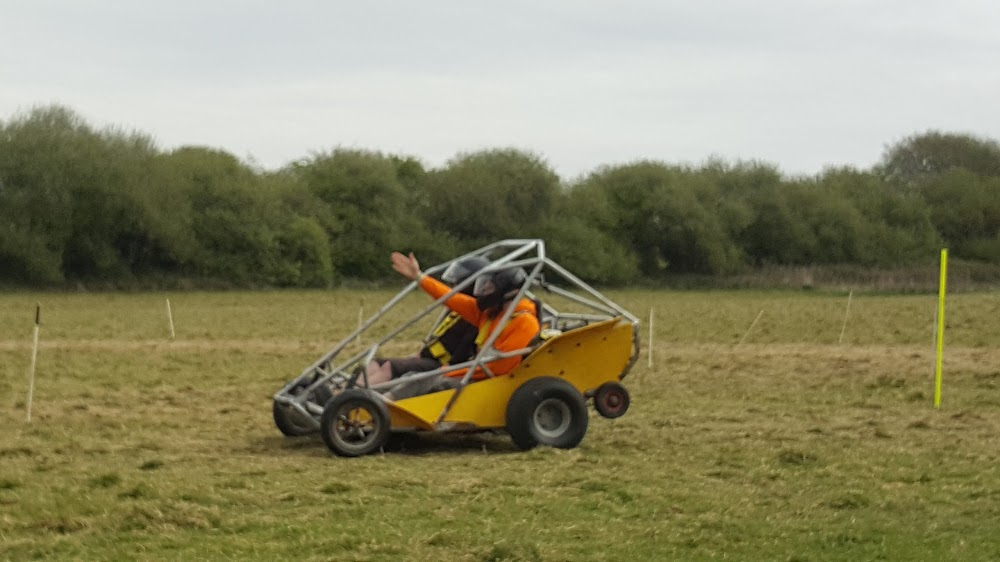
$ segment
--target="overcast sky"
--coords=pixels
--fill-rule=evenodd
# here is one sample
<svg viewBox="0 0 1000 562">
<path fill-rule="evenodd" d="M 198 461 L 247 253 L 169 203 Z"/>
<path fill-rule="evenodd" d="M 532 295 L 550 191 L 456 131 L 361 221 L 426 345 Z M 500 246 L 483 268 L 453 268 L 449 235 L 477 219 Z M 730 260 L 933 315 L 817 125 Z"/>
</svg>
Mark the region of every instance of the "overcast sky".
<svg viewBox="0 0 1000 562">
<path fill-rule="evenodd" d="M 341 145 L 417 156 L 428 167 L 440 166 L 460 152 L 510 146 L 538 153 L 566 180 L 601 166 L 643 159 L 698 164 L 711 157 L 772 162 L 787 174 L 815 174 L 828 165 L 871 166 L 887 145 L 930 128 L 1000 139 L 1000 3 L 993 0 L 722 0 L 532 1 L 478 2 L 474 0 L 373 1 L 137 0 L 0 0 L 0 120 L 52 102 L 70 107 L 97 128 L 114 125 L 150 134 L 164 150 L 191 144 L 220 148 L 270 169 Z"/>
</svg>

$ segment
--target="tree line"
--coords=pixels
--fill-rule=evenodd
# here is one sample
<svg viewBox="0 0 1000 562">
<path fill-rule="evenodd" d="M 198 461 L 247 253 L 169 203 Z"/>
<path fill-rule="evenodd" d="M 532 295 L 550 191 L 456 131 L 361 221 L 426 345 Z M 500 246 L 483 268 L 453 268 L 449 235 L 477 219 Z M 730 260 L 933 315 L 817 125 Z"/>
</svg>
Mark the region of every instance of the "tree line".
<svg viewBox="0 0 1000 562">
<path fill-rule="evenodd" d="M 506 147 L 459 155 L 440 168 L 428 169 L 415 157 L 344 148 L 315 153 L 277 170 L 263 170 L 224 151 L 195 146 L 163 151 L 145 134 L 113 128 L 97 130 L 68 108 L 49 105 L 0 121 L 0 283 L 51 287 L 74 282 L 128 284 L 143 280 L 170 284 L 179 280 L 242 287 L 328 287 L 345 279 L 378 280 L 392 276 L 387 257 L 391 250 L 412 250 L 426 263 L 435 263 L 501 238 L 544 238 L 550 255 L 587 281 L 609 285 L 662 280 L 676 274 L 727 275 L 762 266 L 850 264 L 868 267 L 892 267 L 931 263 L 943 245 L 957 258 L 1000 264 L 1000 145 L 993 139 L 931 131 L 891 144 L 873 168 L 832 167 L 810 177 L 789 177 L 768 163 L 709 161 L 696 166 L 646 160 L 600 167 L 585 177 L 565 182 L 536 154 Z"/>
</svg>

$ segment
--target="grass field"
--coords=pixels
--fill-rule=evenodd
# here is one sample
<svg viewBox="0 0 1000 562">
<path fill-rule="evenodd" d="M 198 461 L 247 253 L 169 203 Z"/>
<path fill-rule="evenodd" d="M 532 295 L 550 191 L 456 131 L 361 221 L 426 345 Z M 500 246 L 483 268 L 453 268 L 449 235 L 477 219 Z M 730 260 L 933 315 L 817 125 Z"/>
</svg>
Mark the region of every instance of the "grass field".
<svg viewBox="0 0 1000 562">
<path fill-rule="evenodd" d="M 633 395 L 629 414 L 611 421 L 592 415 L 589 433 L 578 449 L 517 451 L 503 435 L 427 436 L 383 455 L 348 460 L 333 457 L 317 438 L 283 439 L 270 421 L 270 396 L 357 324 L 359 306 L 373 312 L 390 292 L 294 292 L 135 294 L 0 294 L 0 559 L 7 560 L 731 560 L 1000 560 L 1000 293 L 954 294 L 948 303 L 943 407 L 933 409 L 933 331 L 936 296 L 854 294 L 845 327 L 846 294 L 810 292 L 615 292 L 610 296 L 645 319 L 655 309 L 654 366 L 647 366 L 647 326 L 643 324 L 644 353 L 625 383 Z M 43 308 L 32 423 L 24 422 L 35 302 Z M 170 342 L 165 305 L 170 297 L 177 338 Z M 417 298 L 405 306 L 414 309 L 428 302 Z"/>
</svg>

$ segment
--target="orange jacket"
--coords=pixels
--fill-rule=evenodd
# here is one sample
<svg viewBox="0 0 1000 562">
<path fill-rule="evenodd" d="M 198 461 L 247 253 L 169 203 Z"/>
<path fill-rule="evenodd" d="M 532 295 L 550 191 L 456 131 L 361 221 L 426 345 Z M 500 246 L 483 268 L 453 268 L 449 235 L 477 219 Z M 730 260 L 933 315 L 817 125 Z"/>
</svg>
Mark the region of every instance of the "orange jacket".
<svg viewBox="0 0 1000 562">
<path fill-rule="evenodd" d="M 501 353 L 526 348 L 541 328 L 535 313 L 534 303 L 527 299 L 523 299 L 516 304 L 515 310 L 509 321 L 495 341 L 493 347 Z M 495 331 L 496 325 L 492 321 L 502 316 L 503 311 L 495 318 L 487 315 L 478 308 L 475 298 L 462 293 L 456 293 L 445 301 L 446 306 L 460 315 L 471 324 L 479 328 L 481 334 L 477 340 L 477 347 Z M 425 275 L 420 281 L 420 287 L 436 300 L 448 293 L 452 288 L 431 277 Z M 487 367 L 496 376 L 507 375 L 521 362 L 521 356 L 497 360 L 487 363 Z M 466 374 L 467 368 L 459 371 L 448 373 L 448 376 L 461 377 Z M 480 380 L 487 377 L 486 373 L 478 372 L 473 375 L 473 379 Z"/>
</svg>

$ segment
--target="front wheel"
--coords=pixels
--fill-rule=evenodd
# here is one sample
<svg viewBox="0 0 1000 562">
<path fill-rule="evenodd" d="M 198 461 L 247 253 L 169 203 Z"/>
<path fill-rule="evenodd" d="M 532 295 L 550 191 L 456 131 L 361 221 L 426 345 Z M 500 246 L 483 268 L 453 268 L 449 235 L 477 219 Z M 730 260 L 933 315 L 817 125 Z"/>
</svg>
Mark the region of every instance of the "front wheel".
<svg viewBox="0 0 1000 562">
<path fill-rule="evenodd" d="M 585 435 L 588 424 L 588 414 L 584 398 L 572 385 L 564 380 L 553 377 L 541 377 L 527 381 L 515 391 L 508 404 L 506 412 L 506 420 L 507 430 L 516 446 L 524 450 L 530 449 L 539 444 L 566 449 L 577 447 Z"/>
<path fill-rule="evenodd" d="M 326 405 L 320 420 L 320 433 L 323 440 L 330 450 L 339 456 L 354 457 L 369 454 L 383 447 L 390 436 L 390 420 L 388 410 L 382 399 L 372 391 L 365 389 L 349 389 L 333 397 Z"/>
</svg>

